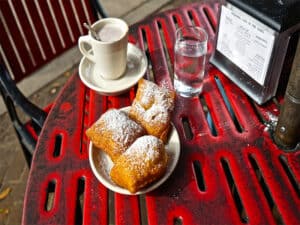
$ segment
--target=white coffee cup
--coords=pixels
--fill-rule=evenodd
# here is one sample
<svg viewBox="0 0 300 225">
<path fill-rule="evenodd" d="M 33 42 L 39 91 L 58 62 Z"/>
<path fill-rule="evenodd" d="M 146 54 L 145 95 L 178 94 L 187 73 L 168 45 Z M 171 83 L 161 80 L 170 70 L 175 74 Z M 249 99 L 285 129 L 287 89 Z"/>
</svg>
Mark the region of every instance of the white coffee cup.
<svg viewBox="0 0 300 225">
<path fill-rule="evenodd" d="M 91 61 L 95 64 L 95 73 L 105 79 L 110 80 L 118 79 L 120 77 L 125 73 L 127 62 L 128 29 L 129 30 L 128 26 L 125 21 L 117 18 L 106 18 L 98 21 L 93 24 L 92 27 L 97 33 L 100 39 L 99 41 L 95 39 L 90 32 L 86 35 L 80 37 L 78 42 L 79 48 L 82 54 Z"/>
</svg>

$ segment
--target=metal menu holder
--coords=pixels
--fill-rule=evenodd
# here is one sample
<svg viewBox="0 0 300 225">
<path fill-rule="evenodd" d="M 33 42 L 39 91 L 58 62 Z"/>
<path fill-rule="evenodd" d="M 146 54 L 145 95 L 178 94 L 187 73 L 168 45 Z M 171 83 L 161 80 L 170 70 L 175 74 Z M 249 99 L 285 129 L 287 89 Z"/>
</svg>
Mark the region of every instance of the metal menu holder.
<svg viewBox="0 0 300 225">
<path fill-rule="evenodd" d="M 264 0 L 229 0 L 221 7 L 217 37 L 216 49 L 210 60 L 210 61 L 237 85 L 249 96 L 259 104 L 263 104 L 268 100 L 275 95 L 279 88 L 285 88 L 291 68 L 291 63 L 293 60 L 300 30 L 300 0 L 280 0 L 276 1 Z"/>
</svg>

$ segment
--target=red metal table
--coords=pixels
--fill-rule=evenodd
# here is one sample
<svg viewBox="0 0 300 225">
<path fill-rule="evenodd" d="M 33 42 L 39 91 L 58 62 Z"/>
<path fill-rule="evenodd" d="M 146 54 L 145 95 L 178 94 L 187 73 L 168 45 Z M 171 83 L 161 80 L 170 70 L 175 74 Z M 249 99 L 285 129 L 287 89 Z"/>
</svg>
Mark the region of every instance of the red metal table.
<svg viewBox="0 0 300 225">
<path fill-rule="evenodd" d="M 286 152 L 279 149 L 272 141 L 272 126 L 279 113 L 280 101 L 273 100 L 263 106 L 256 105 L 236 86 L 209 64 L 203 93 L 199 98 L 187 99 L 177 97 L 173 120 L 180 136 L 181 153 L 178 165 L 172 175 L 162 186 L 148 194 L 140 196 L 127 196 L 111 192 L 98 182 L 91 170 L 88 159 L 88 141 L 84 132 L 97 118 L 109 108 L 114 107 L 118 108 L 130 105 L 135 95 L 135 88 L 120 96 L 113 97 L 101 96 L 84 86 L 77 74 L 71 77 L 54 104 L 41 134 L 33 161 L 26 192 L 23 215 L 23 224 L 153 224 L 184 224 L 300 224 L 300 151 Z M 145 77 L 159 84 L 172 88 L 172 73 L 174 34 L 176 27 L 186 24 L 195 24 L 203 27 L 209 32 L 209 56 L 213 50 L 217 21 L 218 3 L 213 3 L 191 4 L 147 18 L 131 27 L 130 32 L 130 42 L 138 44 L 147 54 L 149 61 L 149 68 Z"/>
</svg>

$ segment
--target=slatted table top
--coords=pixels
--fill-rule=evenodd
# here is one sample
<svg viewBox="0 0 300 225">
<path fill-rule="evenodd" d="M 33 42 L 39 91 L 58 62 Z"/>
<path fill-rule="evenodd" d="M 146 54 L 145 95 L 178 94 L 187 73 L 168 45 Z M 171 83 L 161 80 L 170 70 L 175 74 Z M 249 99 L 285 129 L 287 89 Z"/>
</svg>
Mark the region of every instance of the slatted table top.
<svg viewBox="0 0 300 225">
<path fill-rule="evenodd" d="M 135 196 L 121 195 L 108 190 L 93 175 L 88 158 L 88 142 L 84 131 L 103 113 L 110 108 L 120 108 L 130 105 L 135 96 L 136 87 L 131 88 L 129 92 L 115 97 L 102 96 L 87 88 L 81 81 L 77 73 L 73 75 L 63 89 L 53 106 L 40 137 L 30 172 L 24 204 L 22 224 L 147 224 L 151 225 L 162 224 L 300 224 L 300 151 L 283 152 L 272 141 L 272 127 L 279 114 L 280 101 L 273 100 L 262 106 L 257 105 L 219 71 L 211 65 L 207 64 L 207 71 L 203 94 L 199 97 L 189 99 L 177 97 L 172 120 L 180 136 L 181 149 L 179 163 L 167 181 L 155 190 L 145 195 Z M 173 88 L 172 81 L 174 54 L 173 49 L 175 27 L 194 24 L 204 27 L 209 33 L 208 56 L 213 52 L 217 23 L 217 14 L 219 6 L 217 3 L 197 3 L 188 5 L 147 18 L 131 27 L 129 41 L 143 49 L 148 58 L 148 68 L 145 78 L 155 81 L 158 85 Z"/>
</svg>

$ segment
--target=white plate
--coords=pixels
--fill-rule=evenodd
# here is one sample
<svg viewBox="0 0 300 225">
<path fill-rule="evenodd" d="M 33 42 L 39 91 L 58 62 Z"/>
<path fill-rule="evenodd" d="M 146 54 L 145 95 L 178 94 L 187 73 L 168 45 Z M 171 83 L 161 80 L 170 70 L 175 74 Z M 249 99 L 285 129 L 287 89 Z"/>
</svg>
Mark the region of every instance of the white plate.
<svg viewBox="0 0 300 225">
<path fill-rule="evenodd" d="M 112 181 L 109 174 L 112 167 L 114 163 L 110 160 L 109 156 L 99 149 L 97 149 L 90 141 L 89 148 L 89 161 L 93 172 L 96 177 L 104 186 L 113 191 L 121 194 L 132 195 L 137 195 L 144 194 L 153 190 L 162 184 L 171 174 L 177 165 L 180 153 L 180 140 L 177 131 L 172 124 L 172 128 L 170 132 L 168 142 L 165 147 L 169 158 L 167 167 L 167 171 L 165 172 L 164 176 L 155 182 L 148 186 L 135 193 L 128 192 L 130 191 L 117 185 Z"/>
<path fill-rule="evenodd" d="M 80 78 L 85 85 L 103 95 L 113 96 L 121 94 L 125 92 L 133 86 L 142 78 L 146 71 L 147 67 L 147 59 L 144 53 L 137 47 L 129 42 L 127 53 L 127 67 L 125 72 L 119 79 L 115 80 L 106 80 L 97 74 L 95 70 L 94 63 L 89 60 L 85 57 L 82 58 L 79 65 L 79 72 Z"/>
</svg>

